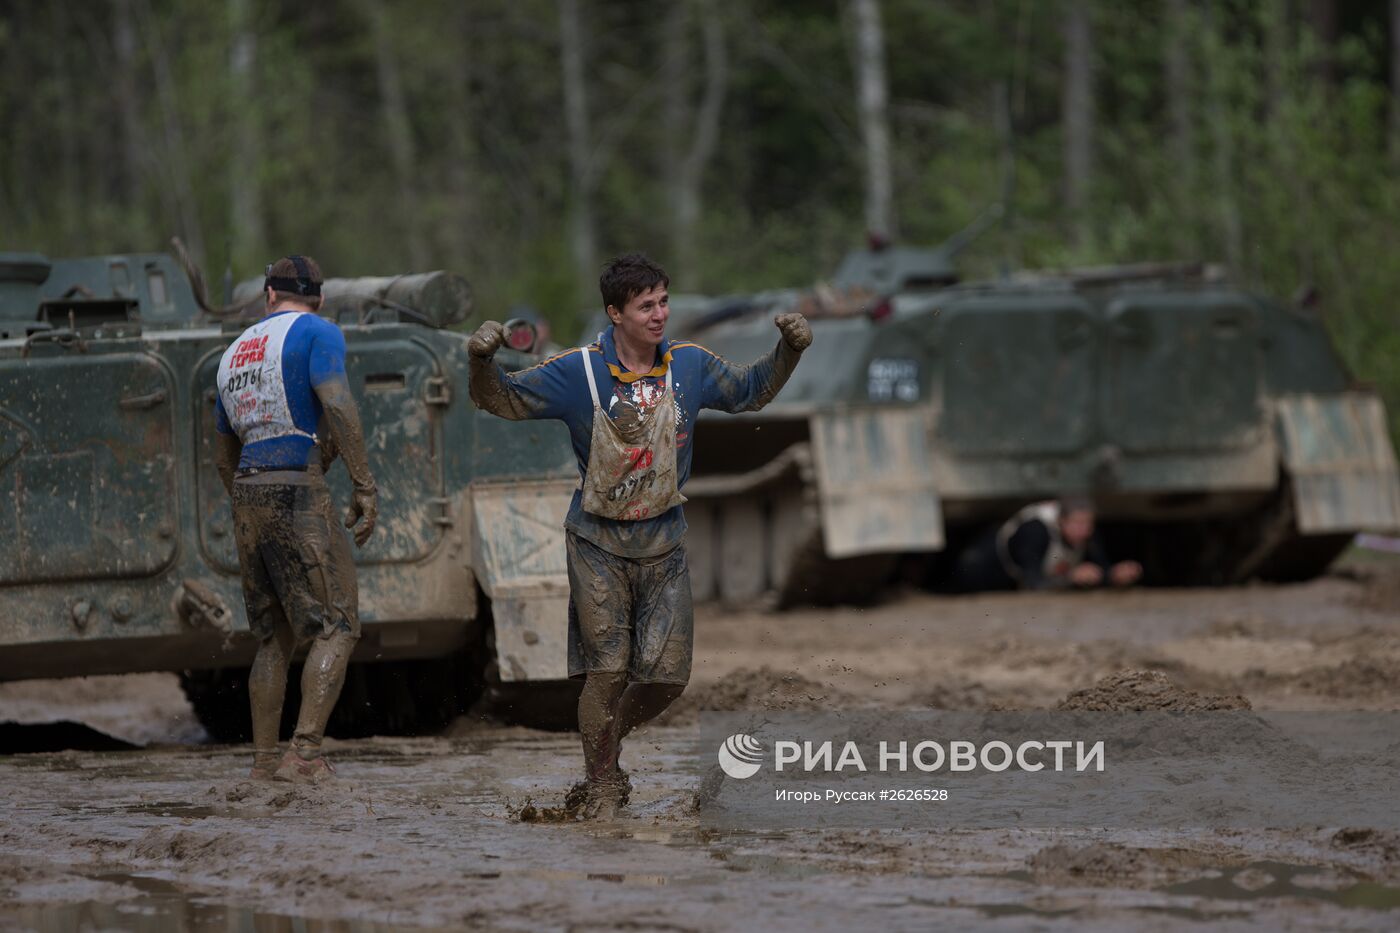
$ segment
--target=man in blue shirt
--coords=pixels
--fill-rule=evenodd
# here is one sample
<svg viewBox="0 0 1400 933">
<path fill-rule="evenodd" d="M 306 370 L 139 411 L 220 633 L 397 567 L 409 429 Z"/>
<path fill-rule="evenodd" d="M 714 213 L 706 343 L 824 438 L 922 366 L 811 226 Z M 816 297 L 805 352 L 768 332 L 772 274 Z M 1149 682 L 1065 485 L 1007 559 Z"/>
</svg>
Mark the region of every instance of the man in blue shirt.
<svg viewBox="0 0 1400 933">
<path fill-rule="evenodd" d="M 626 802 L 631 784 L 618 762 L 621 738 L 665 709 L 682 692 L 690 674 L 693 634 L 690 585 L 683 540 L 686 527 L 680 491 L 690 474 L 694 421 L 703 407 L 729 412 L 761 410 L 788 379 L 813 336 L 801 314 L 783 314 L 774 319 L 782 337 L 772 352 L 750 365 L 732 364 L 694 343 L 666 339 L 669 279 L 662 268 L 635 253 L 607 263 L 600 280 L 602 300 L 611 323 L 591 345 L 566 351 L 530 368 L 509 374 L 491 359 L 505 338 L 499 322 L 485 322 L 470 340 L 472 399 L 484 410 L 512 420 L 558 419 L 568 426 L 582 479 L 565 520 L 569 580 L 569 674 L 585 681 L 578 708 L 586 776 L 569 794 L 565 806 L 588 817 L 608 817 Z"/>
<path fill-rule="evenodd" d="M 349 657 L 360 632 L 356 575 L 347 535 L 336 523 L 323 474 L 339 453 L 355 487 L 346 527 L 354 527 L 356 544 L 363 546 L 373 530 L 377 513 L 377 491 L 368 464 L 359 416 L 345 375 L 345 339 L 336 325 L 316 315 L 321 303 L 322 272 L 310 257 L 291 256 L 269 266 L 265 283 L 267 315 L 236 338 L 223 355 L 217 377 L 215 464 L 230 495 L 249 627 L 260 643 L 249 679 L 254 748 L 253 778 L 316 783 L 335 772 L 320 754 L 324 729 L 342 687 Z M 311 640 L 302 678 L 302 703 L 290 749 L 278 759 L 278 735 L 289 664 L 298 645 Z"/>
</svg>

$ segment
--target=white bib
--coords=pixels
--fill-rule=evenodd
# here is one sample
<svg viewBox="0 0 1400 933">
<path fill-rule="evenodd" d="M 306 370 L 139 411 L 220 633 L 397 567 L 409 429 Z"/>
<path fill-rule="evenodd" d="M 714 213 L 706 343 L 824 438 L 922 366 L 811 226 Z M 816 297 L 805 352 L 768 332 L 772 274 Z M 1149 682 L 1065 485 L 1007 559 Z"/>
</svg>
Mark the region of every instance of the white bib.
<svg viewBox="0 0 1400 933">
<path fill-rule="evenodd" d="M 315 437 L 296 427 L 287 399 L 282 363 L 286 337 L 292 327 L 306 312 L 287 312 L 260 321 L 243 332 L 224 353 L 218 370 L 217 385 L 227 418 L 244 445 L 285 436 Z"/>
</svg>

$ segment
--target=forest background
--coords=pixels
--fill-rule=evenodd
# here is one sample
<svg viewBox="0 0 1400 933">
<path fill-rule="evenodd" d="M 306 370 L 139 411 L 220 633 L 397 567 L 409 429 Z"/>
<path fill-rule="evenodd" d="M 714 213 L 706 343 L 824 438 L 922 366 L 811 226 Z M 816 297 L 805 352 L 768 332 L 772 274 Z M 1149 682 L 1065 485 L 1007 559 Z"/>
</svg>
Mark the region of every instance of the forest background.
<svg viewBox="0 0 1400 933">
<path fill-rule="evenodd" d="M 63 255 L 158 250 L 179 234 L 215 283 L 228 265 L 240 279 L 291 250 L 314 254 L 333 276 L 450 268 L 473 281 L 481 313 L 500 318 L 519 303 L 539 308 L 565 343 L 577 336 L 604 257 L 641 248 L 668 266 L 675 291 L 720 293 L 817 282 L 872 231 L 908 244 L 937 244 L 1001 201 L 1007 213 L 960 258 L 969 277 L 1017 268 L 1150 260 L 1222 261 L 1238 281 L 1289 301 L 1311 292 L 1349 366 L 1385 394 L 1395 435 L 1400 429 L 1400 0 L 670 0 L 327 0 L 299 5 L 268 0 L 2 0 L 0 21 L 0 247 Z"/>
</svg>

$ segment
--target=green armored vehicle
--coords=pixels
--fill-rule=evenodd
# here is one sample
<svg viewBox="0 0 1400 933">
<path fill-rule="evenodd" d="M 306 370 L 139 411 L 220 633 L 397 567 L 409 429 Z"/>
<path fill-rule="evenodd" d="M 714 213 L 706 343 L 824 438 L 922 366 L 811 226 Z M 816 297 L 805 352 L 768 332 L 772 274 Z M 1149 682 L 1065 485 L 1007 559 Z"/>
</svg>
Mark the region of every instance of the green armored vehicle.
<svg viewBox="0 0 1400 933">
<path fill-rule="evenodd" d="M 890 248 L 850 255 L 829 286 L 716 299 L 676 299 L 671 331 L 733 359 L 750 359 L 772 344 L 772 314 L 798 308 L 811 318 L 816 341 L 782 393 L 763 413 L 700 422 L 688 495 L 689 544 L 695 595 L 742 603 L 767 593 L 783 602 L 842 600 L 871 595 L 897 568 L 937 583 L 947 559 L 967 538 L 1030 502 L 1066 494 L 1094 495 L 1110 550 L 1143 561 L 1149 582 L 1172 584 L 1306 578 L 1322 571 L 1358 531 L 1400 532 L 1400 481 L 1380 399 L 1348 377 L 1317 315 L 1234 287 L 1212 267 L 1155 264 L 1014 275 L 996 280 L 960 283 L 947 251 Z"/>
<path fill-rule="evenodd" d="M 34 254 L 0 254 L 0 680 L 144 671 L 180 671 L 197 712 L 215 738 L 237 738 L 248 726 L 244 674 L 255 649 L 244 618 L 229 504 L 212 462 L 214 378 L 222 351 L 245 324 L 203 307 L 202 290 L 172 257 L 161 253 L 53 260 Z M 391 279 L 329 280 L 324 314 L 340 318 L 348 343 L 347 368 L 381 495 L 379 529 L 358 552 L 363 634 L 332 727 L 332 734 L 425 728 L 441 722 L 475 693 L 483 667 L 504 692 L 513 684 L 564 680 L 567 589 L 561 523 L 577 475 L 566 432 L 558 424 L 507 422 L 478 413 L 466 394 L 466 336 L 442 327 L 466 319 L 471 291 L 459 276 L 432 273 Z M 339 466 L 328 477 L 338 503 L 348 502 L 348 478 Z M 516 352 L 517 366 L 534 361 Z"/>
</svg>

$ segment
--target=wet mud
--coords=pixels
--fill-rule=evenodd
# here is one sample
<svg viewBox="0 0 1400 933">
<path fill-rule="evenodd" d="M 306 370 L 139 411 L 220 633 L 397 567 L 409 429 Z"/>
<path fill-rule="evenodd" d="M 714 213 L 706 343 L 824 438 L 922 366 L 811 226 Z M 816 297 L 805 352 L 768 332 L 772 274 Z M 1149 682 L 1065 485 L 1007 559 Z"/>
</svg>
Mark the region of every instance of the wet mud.
<svg viewBox="0 0 1400 933">
<path fill-rule="evenodd" d="M 1055 709 L 1065 711 L 1083 711 L 1140 712 L 1149 711 L 1198 712 L 1251 709 L 1250 702 L 1242 696 L 1204 695 L 1182 688 L 1161 671 L 1127 670 L 1107 676 L 1087 689 L 1075 691 L 1055 705 Z"/>
<path fill-rule="evenodd" d="M 701 825 L 690 807 L 700 780 L 692 753 L 698 710 L 944 709 L 1400 709 L 1400 686 L 1387 673 L 1400 653 L 1400 614 L 1366 606 L 1367 580 L 1328 578 L 1304 586 L 953 599 L 911 594 L 872 608 L 739 613 L 698 608 L 693 682 L 671 710 L 623 742 L 621 762 L 635 784 L 630 807 L 615 819 L 592 823 L 550 821 L 582 770 L 578 736 L 481 723 L 437 737 L 326 741 L 326 753 L 340 771 L 331 785 L 299 786 L 246 781 L 248 746 L 177 745 L 171 680 L 144 674 L 138 689 L 115 695 L 119 677 L 84 691 L 91 716 L 114 694 L 133 723 L 148 716 L 156 743 L 141 751 L 0 755 L 8 806 L 0 820 L 0 928 L 121 927 L 140 919 L 146 929 L 268 928 L 311 919 L 325 929 L 456 928 L 803 929 L 1175 929 L 1192 922 L 1230 929 L 1385 930 L 1400 925 L 1400 835 L 1362 825 L 1296 830 L 967 830 L 717 831 Z M 0 720 L 41 713 L 46 689 L 60 718 L 86 722 L 76 683 L 0 684 Z"/>
<path fill-rule="evenodd" d="M 1382 611 L 1400 612 L 1400 568 L 1391 560 L 1372 560 L 1366 566 L 1356 570 L 1356 576 L 1365 583 L 1364 590 L 1356 597 L 1356 603 L 1364 608 Z"/>
<path fill-rule="evenodd" d="M 861 697 L 790 671 L 784 672 L 763 666 L 758 668 L 741 668 L 723 675 L 719 679 L 690 686 L 658 719 L 659 724 L 681 725 L 695 723 L 701 711 L 754 711 L 758 712 L 855 708 L 868 705 Z"/>
</svg>

